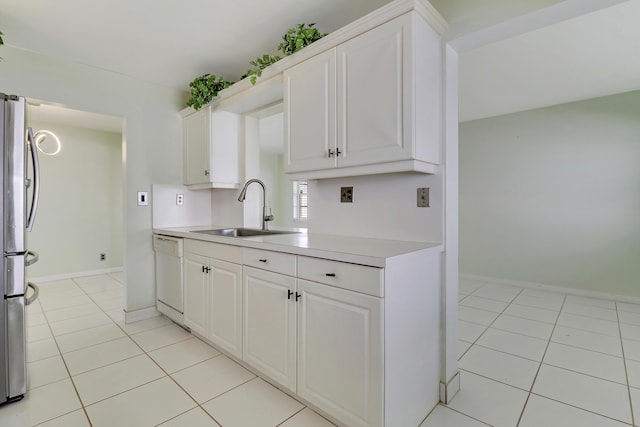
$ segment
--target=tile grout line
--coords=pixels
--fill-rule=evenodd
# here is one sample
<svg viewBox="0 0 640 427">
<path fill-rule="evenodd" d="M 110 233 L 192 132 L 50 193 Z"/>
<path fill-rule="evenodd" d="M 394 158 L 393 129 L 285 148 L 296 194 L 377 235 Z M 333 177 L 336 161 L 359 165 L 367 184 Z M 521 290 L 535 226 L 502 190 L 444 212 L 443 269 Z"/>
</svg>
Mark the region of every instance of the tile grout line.
<svg viewBox="0 0 640 427">
<path fill-rule="evenodd" d="M 139 334 L 170 325 L 174 325 L 181 326 L 172 321 L 172 322 L 166 325 L 162 325 L 132 334 L 128 332 L 123 328 L 113 319 L 109 316 L 110 320 L 119 327 L 134 344 L 139 347 L 143 354 L 147 356 L 161 371 L 165 373 L 165 376 L 169 378 L 190 398 L 195 402 L 196 406 L 200 408 L 204 413 L 220 426 L 223 426 L 214 416 L 204 409 L 200 403 L 185 389 L 180 385 L 174 377 L 161 366 L 158 363 L 144 348 L 132 338 L 132 335 Z M 219 397 L 260 377 L 259 377 L 249 370 L 254 376 L 243 383 L 237 385 L 226 391 L 202 403 L 204 404 L 211 401 Z M 120 394 L 125 393 L 134 389 L 158 380 L 156 379 L 143 384 L 139 385 L 128 390 L 113 395 L 87 406 L 89 406 L 108 399 Z M 151 352 L 194 338 L 200 339 L 190 333 L 189 337 L 183 340 L 153 349 Z M 283 421 L 279 425 L 285 422 L 296 415 L 307 407 L 304 403 L 303 406 L 300 410 Z M 161 422 L 163 423 L 180 416 L 194 409 L 195 407 Z M 80 289 L 108 316 L 105 310 L 97 304 L 83 288 Z M 220 353 L 205 360 L 206 361 L 220 356 L 227 357 L 224 353 L 216 349 Z M 202 361 L 190 366 L 182 368 L 178 372 L 203 362 Z M 104 366 L 114 365 L 113 364 L 123 361 L 121 360 Z M 141 355 L 137 355 L 122 360 L 127 360 Z M 237 363 L 233 359 L 229 359 L 235 363 Z M 81 399 L 80 403 L 85 407 Z M 93 369 L 93 370 L 102 368 L 102 367 Z"/>
<path fill-rule="evenodd" d="M 72 385 L 77 398 L 82 410 L 90 427 L 94 426 L 90 419 L 85 406 L 81 398 L 78 390 L 74 380 L 69 369 L 66 359 L 64 357 L 55 334 L 54 334 L 47 316 L 45 308 L 41 305 L 42 311 L 44 316 L 47 321 L 47 326 L 49 327 L 52 337 L 57 348 L 61 359 L 67 372 L 68 378 Z M 75 281 L 71 280 L 75 285 L 79 287 Z"/>
<path fill-rule="evenodd" d="M 188 393 L 168 372 L 157 363 L 137 341 L 132 338 L 133 335 L 150 331 L 168 325 L 162 325 L 132 334 L 125 330 L 120 324 L 110 317 L 102 307 L 82 289 L 87 295 L 109 318 L 125 335 L 133 343 L 140 349 L 142 353 L 133 357 L 144 355 L 156 365 L 165 375 L 168 378 L 175 384 L 199 407 L 211 418 L 217 423 L 220 424 L 211 415 L 202 408 L 195 398 Z M 161 377 L 121 392 L 115 394 L 93 403 L 90 406 L 128 392 L 164 378 Z M 170 420 L 178 417 L 196 408 L 195 407 L 187 410 L 171 418 L 162 421 L 161 424 Z M 116 362 L 104 366 L 112 365 L 132 358 L 127 358 Z M 162 346 L 152 350 L 154 351 L 177 343 L 173 343 L 166 346 Z M 81 399 L 81 402 L 84 410 L 85 407 Z M 186 339 L 177 342 L 187 341 Z M 171 325 L 172 323 L 167 324 Z"/>
<path fill-rule="evenodd" d="M 442 406 L 452 411 L 462 415 L 468 418 L 490 427 L 495 427 L 468 414 L 462 412 L 454 408 L 452 408 L 442 403 L 438 403 L 425 419 L 422 422 L 423 424 L 438 406 Z M 418 425 L 421 426 L 422 424 Z M 437 427 L 439 426 L 434 426 Z"/>
<path fill-rule="evenodd" d="M 477 342 L 495 322 L 504 312 L 511 304 L 510 301 L 505 308 L 499 313 L 497 315 L 487 326 L 482 325 L 484 328 L 483 332 L 479 335 L 469 347 L 456 359 L 458 363 Z M 521 289 L 514 297 L 512 300 L 516 298 L 524 289 Z M 481 289 L 484 285 L 479 288 L 476 291 Z M 495 312 L 491 312 L 492 313 L 496 314 Z M 473 323 L 472 321 L 468 323 Z M 488 310 L 483 310 L 486 311 Z"/>
<path fill-rule="evenodd" d="M 635 420 L 633 406 L 633 400 L 631 396 L 631 389 L 628 372 L 627 363 L 625 355 L 624 344 L 623 340 L 621 327 L 620 322 L 620 318 L 618 308 L 618 302 L 615 303 L 616 309 L 616 315 L 618 319 L 618 327 L 620 342 L 621 349 L 623 358 L 623 362 L 624 366 L 627 390 L 629 401 L 629 408 L 631 416 L 632 425 L 636 425 Z"/>
<path fill-rule="evenodd" d="M 108 317 L 111 323 L 115 324 L 125 335 L 133 343 L 140 349 L 142 353 L 134 356 L 130 357 L 80 373 L 78 375 L 98 369 L 113 365 L 117 363 L 137 357 L 144 354 L 148 358 L 168 377 L 194 401 L 197 407 L 200 407 L 199 403 L 177 383 L 174 378 L 162 368 L 134 339 L 132 339 L 130 334 L 125 330 L 113 319 L 105 311 L 87 292 L 72 279 L 71 280 L 75 285 L 79 289 L 98 307 L 100 311 Z M 151 383 L 161 378 L 158 378 L 144 383 L 132 388 L 105 398 L 87 405 L 84 402 L 81 398 L 73 377 L 70 371 L 63 353 L 60 348 L 55 334 L 54 334 L 44 308 L 40 303 L 42 312 L 55 343 L 68 375 L 68 378 L 73 386 L 77 397 L 86 418 L 91 426 L 93 425 L 87 411 L 87 407 L 132 390 Z M 76 351 L 102 344 L 105 343 L 99 343 L 93 345 L 74 350 Z M 58 417 L 43 421 L 46 422 L 68 414 L 63 414 Z M 113 340 L 109 340 L 104 342 L 110 342 L 124 337 L 120 337 Z M 205 413 L 213 419 L 213 417 L 205 411 Z M 84 330 L 93 329 L 91 328 L 81 329 Z M 146 331 L 141 331 L 137 333 L 148 332 Z M 152 328 L 148 330 L 158 329 L 156 328 Z M 169 420 L 163 420 L 164 423 Z M 103 326 L 102 324 L 95 327 Z M 188 410 L 194 409 L 193 407 Z"/>
<path fill-rule="evenodd" d="M 538 366 L 538 368 L 531 384 L 528 394 L 516 423 L 516 427 L 518 427 L 522 421 L 522 419 L 530 398 L 533 392 L 533 388 L 536 382 L 541 369 L 543 364 L 544 359 L 548 350 L 554 332 L 557 324 L 558 319 L 566 301 L 566 295 L 565 295 L 558 313 L 550 335 Z"/>
<path fill-rule="evenodd" d="M 177 383 L 173 377 L 164 370 L 135 340 L 130 337 L 136 334 L 130 334 L 125 330 L 113 319 L 106 313 L 104 309 L 89 296 L 84 289 L 79 286 L 73 279 L 71 279 L 78 288 L 105 314 L 109 317 L 110 321 L 118 327 L 132 343 L 133 342 L 143 353 L 130 357 L 102 366 L 80 373 L 78 375 L 89 372 L 127 360 L 144 354 L 146 356 L 164 372 L 166 377 L 168 377 L 196 403 L 197 407 L 201 407 L 199 403 Z M 87 405 L 83 401 L 80 396 L 76 385 L 63 354 L 59 347 L 56 337 L 51 329 L 52 336 L 55 342 L 68 374 L 70 380 L 73 386 L 83 411 L 91 427 L 93 425 L 86 408 L 90 406 L 98 403 L 113 397 L 127 392 L 159 380 L 159 378 L 149 381 L 127 390 L 115 394 Z M 43 307 L 42 311 L 50 330 L 51 328 L 48 319 L 46 315 L 46 311 Z M 89 346 L 74 350 L 75 351 L 81 350 L 87 348 L 93 347 L 97 345 L 104 344 L 104 342 Z M 151 328 L 147 330 L 138 332 L 140 334 L 166 325 L 162 325 L 155 328 Z M 106 342 L 111 342 L 124 337 L 120 337 L 113 340 L 104 341 Z M 206 414 L 217 422 L 209 413 L 205 411 Z M 175 416 L 177 417 L 183 414 L 179 414 Z M 164 423 L 169 420 L 163 420 Z M 157 348 L 159 349 L 167 346 Z M 193 407 L 188 410 L 194 409 Z M 91 327 L 86 329 L 92 329 Z M 74 352 L 72 351 L 68 353 Z M 63 414 L 62 416 L 67 414 Z"/>
</svg>

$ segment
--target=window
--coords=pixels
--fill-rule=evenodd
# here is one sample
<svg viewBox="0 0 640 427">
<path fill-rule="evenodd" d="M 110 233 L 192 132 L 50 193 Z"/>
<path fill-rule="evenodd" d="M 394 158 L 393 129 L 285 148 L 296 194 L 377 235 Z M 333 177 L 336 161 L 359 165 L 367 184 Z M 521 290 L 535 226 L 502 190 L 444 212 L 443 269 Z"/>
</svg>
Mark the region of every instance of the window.
<svg viewBox="0 0 640 427">
<path fill-rule="evenodd" d="M 307 181 L 293 181 L 293 216 L 294 220 L 299 221 L 306 221 L 308 217 L 308 204 Z"/>
</svg>

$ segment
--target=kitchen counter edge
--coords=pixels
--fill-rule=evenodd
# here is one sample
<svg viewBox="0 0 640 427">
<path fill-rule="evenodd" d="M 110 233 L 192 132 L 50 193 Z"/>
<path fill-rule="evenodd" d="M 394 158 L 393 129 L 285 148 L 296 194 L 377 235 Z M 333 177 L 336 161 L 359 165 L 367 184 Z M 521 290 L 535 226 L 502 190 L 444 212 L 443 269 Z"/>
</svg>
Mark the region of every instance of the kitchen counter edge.
<svg viewBox="0 0 640 427">
<path fill-rule="evenodd" d="M 212 225 L 208 226 L 179 227 L 175 228 L 154 228 L 152 233 L 163 235 L 210 242 L 300 255 L 384 268 L 388 259 L 405 254 L 420 251 L 431 253 L 443 252 L 444 248 L 443 244 L 438 242 L 421 242 L 342 236 L 301 232 L 294 234 L 284 234 L 244 237 L 229 237 L 196 233 L 200 230 L 220 229 L 229 227 Z"/>
</svg>

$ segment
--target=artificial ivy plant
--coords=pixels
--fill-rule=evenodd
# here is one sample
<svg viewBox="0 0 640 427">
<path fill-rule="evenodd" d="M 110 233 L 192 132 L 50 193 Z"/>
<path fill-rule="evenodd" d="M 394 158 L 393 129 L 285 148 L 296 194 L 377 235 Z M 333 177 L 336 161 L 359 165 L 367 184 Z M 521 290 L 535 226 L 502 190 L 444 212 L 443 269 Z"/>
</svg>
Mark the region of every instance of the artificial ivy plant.
<svg viewBox="0 0 640 427">
<path fill-rule="evenodd" d="M 216 96 L 218 92 L 230 86 L 233 83 L 226 80 L 221 76 L 217 76 L 213 74 L 205 74 L 194 79 L 189 85 L 191 89 L 191 97 L 187 103 L 187 107 L 192 107 L 197 110 L 201 108 L 204 105 L 208 103 Z"/>
<path fill-rule="evenodd" d="M 241 77 L 241 80 L 247 77 L 249 77 L 252 84 L 255 85 L 257 78 L 262 75 L 262 70 L 273 64 L 282 58 L 279 56 L 273 56 L 265 54 L 261 57 L 259 57 L 249 63 L 254 67 L 249 69 L 245 75 Z"/>
<path fill-rule="evenodd" d="M 327 33 L 322 34 L 314 27 L 316 23 L 307 24 L 303 24 L 299 24 L 295 27 L 290 29 L 282 36 L 283 42 L 278 46 L 278 50 L 282 51 L 286 57 L 298 51 L 327 35 Z"/>
<path fill-rule="evenodd" d="M 235 82 L 229 82 L 222 77 L 211 74 L 205 74 L 194 79 L 189 85 L 191 89 L 191 97 L 187 103 L 187 107 L 192 107 L 197 110 L 209 102 L 216 96 L 218 92 L 232 85 Z M 295 27 L 288 30 L 282 37 L 282 41 L 277 48 L 286 56 L 290 55 L 300 50 L 323 37 L 328 33 L 321 34 L 315 27 L 315 23 L 307 24 L 299 24 Z M 242 79 L 249 77 L 252 84 L 256 83 L 258 77 L 262 76 L 262 71 L 269 66 L 280 60 L 281 56 L 265 54 L 251 61 L 252 68 L 247 71 L 241 78 Z"/>
</svg>

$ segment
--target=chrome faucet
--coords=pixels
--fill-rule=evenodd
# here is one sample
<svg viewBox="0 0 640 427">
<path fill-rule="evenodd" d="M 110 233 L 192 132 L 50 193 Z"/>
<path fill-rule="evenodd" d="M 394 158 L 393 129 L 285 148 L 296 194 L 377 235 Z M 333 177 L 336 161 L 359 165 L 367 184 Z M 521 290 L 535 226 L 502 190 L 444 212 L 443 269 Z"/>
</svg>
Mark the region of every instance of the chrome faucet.
<svg viewBox="0 0 640 427">
<path fill-rule="evenodd" d="M 267 230 L 268 228 L 267 223 L 275 218 L 270 211 L 270 209 L 268 213 L 266 204 L 267 202 L 267 197 L 266 188 L 264 184 L 261 180 L 257 179 L 249 179 L 245 184 L 239 195 L 238 200 L 240 202 L 244 202 L 248 186 L 253 183 L 258 183 L 262 187 L 263 193 L 263 205 L 262 226 L 262 230 Z"/>
</svg>

